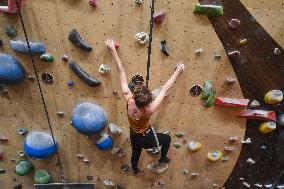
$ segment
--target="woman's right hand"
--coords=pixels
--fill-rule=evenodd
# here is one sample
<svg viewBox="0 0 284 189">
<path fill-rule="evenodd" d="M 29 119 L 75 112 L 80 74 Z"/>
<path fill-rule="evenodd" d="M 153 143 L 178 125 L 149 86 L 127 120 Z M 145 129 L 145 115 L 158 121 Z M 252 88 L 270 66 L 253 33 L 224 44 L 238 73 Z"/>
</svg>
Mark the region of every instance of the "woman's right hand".
<svg viewBox="0 0 284 189">
<path fill-rule="evenodd" d="M 176 70 L 174 71 L 178 74 L 182 73 L 184 71 L 185 65 L 181 63 L 180 63 L 176 65 Z"/>
<path fill-rule="evenodd" d="M 113 40 L 109 39 L 105 41 L 105 45 L 112 51 L 115 51 L 116 50 L 115 46 L 115 42 Z"/>
</svg>

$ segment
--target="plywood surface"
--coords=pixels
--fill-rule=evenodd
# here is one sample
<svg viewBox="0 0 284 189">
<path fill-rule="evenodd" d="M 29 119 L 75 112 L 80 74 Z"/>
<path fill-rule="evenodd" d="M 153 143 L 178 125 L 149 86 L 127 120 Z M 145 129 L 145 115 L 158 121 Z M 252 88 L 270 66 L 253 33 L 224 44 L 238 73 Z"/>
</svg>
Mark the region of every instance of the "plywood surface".
<svg viewBox="0 0 284 189">
<path fill-rule="evenodd" d="M 137 6 L 133 0 L 103 1 L 98 1 L 98 7 L 94 9 L 88 5 L 88 1 L 62 0 L 44 0 L 40 1 L 25 1 L 23 7 L 23 15 L 30 40 L 39 40 L 46 43 L 48 53 L 52 53 L 55 57 L 55 62 L 48 64 L 40 62 L 39 57 L 35 57 L 39 73 L 48 72 L 52 73 L 56 79 L 53 85 L 42 84 L 55 136 L 60 146 L 59 153 L 62 160 L 66 180 L 72 182 L 87 182 L 86 175 L 94 175 L 94 181 L 99 188 L 103 188 L 102 183 L 96 179 L 111 179 L 114 183 L 121 184 L 129 188 L 150 188 L 152 183 L 159 180 L 165 180 L 165 188 L 210 188 L 214 182 L 221 187 L 226 180 L 234 166 L 241 148 L 240 144 L 235 145 L 236 151 L 229 155 L 231 159 L 226 163 L 219 162 L 211 163 L 206 160 L 206 155 L 209 150 L 218 149 L 222 151 L 230 136 L 236 135 L 242 138 L 245 131 L 245 120 L 235 117 L 240 110 L 213 107 L 207 110 L 203 107 L 199 97 L 194 98 L 189 95 L 189 88 L 195 84 L 201 84 L 208 79 L 212 79 L 219 95 L 231 97 L 243 97 L 238 84 L 230 87 L 224 85 L 223 81 L 226 76 L 235 77 L 233 70 L 221 44 L 206 16 L 197 16 L 192 13 L 192 5 L 195 1 L 160 1 L 156 3 L 156 10 L 166 9 L 167 17 L 163 25 L 154 27 L 153 50 L 150 83 L 150 88 L 153 89 L 163 84 L 169 77 L 178 61 L 183 61 L 186 65 L 185 71 L 171 90 L 169 96 L 158 113 L 152 120 L 152 124 L 158 127 L 159 131 L 170 130 L 172 134 L 172 142 L 183 141 L 174 136 L 175 131 L 181 130 L 187 134 L 184 138 L 200 140 L 204 146 L 201 151 L 194 153 L 189 153 L 185 145 L 180 149 L 171 148 L 169 154 L 173 160 L 168 170 L 164 175 L 157 176 L 148 172 L 142 177 L 134 178 L 129 173 L 125 173 L 119 168 L 123 164 L 130 164 L 131 149 L 128 139 L 128 123 L 126 117 L 125 103 L 120 93 L 117 97 L 112 95 L 113 88 L 119 90 L 118 76 L 116 68 L 108 51 L 103 44 L 107 38 L 113 38 L 120 43 L 119 53 L 126 70 L 129 80 L 135 73 L 146 74 L 147 46 L 141 46 L 134 41 L 134 34 L 141 31 L 148 32 L 149 18 L 149 2 L 145 0 L 142 6 Z M 27 79 L 21 85 L 9 87 L 9 98 L 0 97 L 0 131 L 9 137 L 9 142 L 1 146 L 5 152 L 5 159 L 0 162 L 0 168 L 5 168 L 7 173 L 0 175 L 0 183 L 3 188 L 10 188 L 17 183 L 22 183 L 25 188 L 33 188 L 32 174 L 26 177 L 17 177 L 14 172 L 15 163 L 9 161 L 11 157 L 18 159 L 17 151 L 22 149 L 22 137 L 17 135 L 17 129 L 23 127 L 29 130 L 49 130 L 42 107 L 36 82 L 32 82 Z M 76 132 L 69 124 L 73 108 L 78 104 L 86 101 L 97 102 L 108 112 L 109 121 L 123 127 L 123 135 L 114 139 L 115 143 L 124 147 L 128 153 L 127 157 L 120 159 L 113 156 L 108 152 L 102 152 L 96 149 L 90 140 Z M 282 46 L 284 46 L 283 31 L 283 22 L 284 14 L 275 3 L 261 5 L 250 1 L 246 1 L 247 8 L 259 8 L 250 10 L 257 19 Z M 75 60 L 87 71 L 102 81 L 102 85 L 96 88 L 91 88 L 77 78 L 64 62 L 60 58 L 62 54 L 67 54 L 71 60 Z M 68 33 L 72 28 L 76 28 L 84 39 L 93 46 L 93 51 L 89 53 L 84 52 L 67 41 Z M 31 64 L 29 57 L 12 52 L 8 45 L 8 40 L 2 28 L 0 32 L 0 37 L 4 42 L 4 46 L 0 52 L 11 54 L 21 61 L 27 71 L 33 76 Z M 51 172 L 55 181 L 59 181 L 59 170 L 56 164 L 56 156 L 44 161 L 33 161 L 37 168 L 46 168 Z M 9 16 L 0 14 L 1 26 L 9 23 L 15 26 L 18 31 L 17 39 L 24 39 L 18 16 Z M 159 44 L 161 40 L 167 40 L 171 50 L 169 57 L 165 57 L 159 50 Z M 98 73 L 98 67 L 103 63 L 110 65 L 112 72 L 108 76 L 103 76 Z M 139 165 L 144 168 L 154 159 L 143 151 Z M 81 153 L 91 160 L 89 166 L 77 160 L 76 153 Z M 185 168 L 198 172 L 199 175 L 196 179 L 182 173 Z M 198 48 L 204 48 L 204 53 L 197 57 L 193 51 Z M 57 110 L 66 112 L 66 116 L 60 119 L 56 114 Z M 76 83 L 71 90 L 66 83 L 71 79 Z M 224 55 L 220 61 L 213 60 L 216 53 Z M 274 9 L 265 11 L 263 8 Z"/>
</svg>

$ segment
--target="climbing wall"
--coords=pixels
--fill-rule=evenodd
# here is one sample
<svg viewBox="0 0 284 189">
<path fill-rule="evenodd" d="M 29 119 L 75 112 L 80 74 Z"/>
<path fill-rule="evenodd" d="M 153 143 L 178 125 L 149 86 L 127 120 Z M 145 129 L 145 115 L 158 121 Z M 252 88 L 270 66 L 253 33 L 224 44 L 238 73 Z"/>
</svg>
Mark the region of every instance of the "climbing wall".
<svg viewBox="0 0 284 189">
<path fill-rule="evenodd" d="M 165 182 L 165 188 L 211 188 L 214 184 L 222 186 L 230 174 L 237 160 L 241 147 L 241 143 L 234 144 L 235 151 L 228 154 L 224 151 L 224 147 L 229 145 L 229 137 L 238 136 L 241 140 L 244 135 L 246 120 L 237 116 L 241 109 L 224 108 L 218 107 L 204 108 L 199 97 L 193 97 L 189 95 L 189 88 L 195 84 L 202 84 L 204 80 L 212 79 L 219 96 L 242 98 L 242 93 L 239 85 L 228 86 L 224 84 L 225 77 L 236 77 L 223 48 L 216 34 L 207 17 L 193 14 L 192 4 L 196 2 L 191 0 L 169 1 L 161 0 L 156 3 L 156 12 L 163 9 L 167 11 L 167 17 L 163 24 L 154 26 L 153 39 L 152 62 L 150 76 L 150 88 L 154 89 L 164 84 L 172 73 L 176 64 L 181 61 L 186 65 L 186 69 L 171 90 L 169 96 L 151 122 L 159 131 L 171 130 L 172 142 L 180 142 L 184 144 L 179 150 L 172 146 L 168 155 L 173 159 L 169 168 L 163 175 L 155 175 L 149 172 L 140 177 L 132 177 L 130 172 L 123 172 L 120 167 L 124 164 L 130 165 L 131 148 L 129 141 L 128 123 L 126 117 L 126 104 L 121 94 L 113 95 L 112 90 L 120 90 L 117 71 L 110 54 L 104 44 L 105 39 L 112 38 L 120 44 L 119 53 L 129 80 L 136 73 L 146 75 L 147 46 L 142 46 L 134 40 L 134 35 L 138 32 L 148 32 L 149 27 L 150 1 L 145 1 L 139 6 L 132 0 L 98 1 L 98 5 L 95 9 L 89 5 L 87 0 L 41 0 L 41 1 L 24 1 L 22 11 L 27 30 L 28 36 L 32 41 L 43 41 L 47 46 L 47 52 L 55 55 L 55 61 L 51 63 L 42 63 L 36 55 L 35 60 L 39 75 L 45 72 L 51 73 L 55 80 L 51 86 L 41 82 L 56 140 L 59 144 L 59 154 L 62 160 L 65 176 L 67 182 L 94 182 L 98 188 L 103 188 L 102 180 L 108 179 L 127 188 L 150 188 L 152 184 L 160 180 Z M 2 189 L 11 188 L 21 182 L 24 188 L 33 188 L 33 174 L 23 177 L 16 176 L 14 172 L 16 163 L 10 158 L 20 159 L 16 152 L 22 149 L 23 137 L 17 134 L 17 128 L 25 128 L 30 131 L 49 131 L 36 82 L 26 79 L 22 84 L 7 88 L 9 93 L 0 97 L 0 132 L 9 138 L 8 142 L 0 145 L 5 154 L 4 160 L 0 161 L 0 168 L 6 169 L 6 173 L 0 175 L 0 184 Z M 127 156 L 122 159 L 112 155 L 109 151 L 105 152 L 97 150 L 91 140 L 80 134 L 69 124 L 73 108 L 85 101 L 98 103 L 107 111 L 109 120 L 123 128 L 123 135 L 114 138 L 115 144 L 120 145 L 127 151 Z M 284 47 L 284 10 L 283 0 L 265 1 L 242 0 L 261 25 Z M 95 88 L 91 88 L 78 78 L 61 59 L 61 54 L 67 54 L 70 60 L 74 60 L 89 73 L 102 81 L 102 85 Z M 11 54 L 21 61 L 29 75 L 35 76 L 28 55 L 15 54 L 9 47 L 9 39 L 2 29 L 0 33 L 0 37 L 4 44 L 0 49 L 1 53 Z M 35 165 L 37 169 L 44 168 L 51 172 L 54 182 L 60 182 L 60 175 L 56 156 L 46 160 L 31 160 Z M 70 43 L 68 39 L 68 32 L 75 27 L 81 35 L 93 48 L 93 52 L 85 52 Z M 17 28 L 18 34 L 15 38 L 24 40 L 24 36 L 18 16 L 0 14 L 1 27 L 10 24 Z M 218 149 L 231 158 L 228 162 L 210 162 L 205 158 L 208 151 Z M 189 152 L 184 140 L 198 140 L 203 143 L 203 148 L 195 153 Z M 166 40 L 170 47 L 170 56 L 166 57 L 160 52 L 159 45 L 161 40 Z M 156 159 L 142 151 L 140 166 L 146 169 L 146 165 Z M 104 63 L 109 65 L 113 71 L 108 75 L 100 75 L 98 71 L 99 66 Z M 90 159 L 90 164 L 85 164 L 75 156 L 79 153 Z M 200 174 L 194 178 L 189 174 L 182 174 L 185 168 Z M 183 131 L 186 135 L 180 139 L 174 136 L 175 131 Z M 200 47 L 205 51 L 198 56 L 193 52 Z M 64 111 L 66 115 L 62 118 L 57 115 L 56 111 Z M 218 60 L 214 59 L 214 54 L 221 54 L 222 58 Z M 66 84 L 71 80 L 76 84 L 71 88 Z M 89 181 L 86 176 L 93 176 L 95 180 Z"/>
</svg>

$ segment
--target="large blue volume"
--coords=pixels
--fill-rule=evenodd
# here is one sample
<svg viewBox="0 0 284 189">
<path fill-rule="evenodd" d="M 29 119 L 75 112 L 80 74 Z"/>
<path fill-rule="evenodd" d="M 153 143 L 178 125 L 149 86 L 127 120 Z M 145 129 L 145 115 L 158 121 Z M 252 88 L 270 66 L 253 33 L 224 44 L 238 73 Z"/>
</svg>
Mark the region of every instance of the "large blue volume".
<svg viewBox="0 0 284 189">
<path fill-rule="evenodd" d="M 17 60 L 11 56 L 6 54 L 0 54 L 0 84 L 11 85 L 12 85 L 20 83 L 24 80 L 25 76 L 25 71 L 21 63 Z"/>
<path fill-rule="evenodd" d="M 89 103 L 82 103 L 75 108 L 73 112 L 72 121 L 72 126 L 79 132 L 87 136 L 91 136 L 96 134 L 99 132 L 106 126 L 107 122 L 107 117 L 105 112 L 104 109 L 99 106 L 95 104 Z"/>
</svg>

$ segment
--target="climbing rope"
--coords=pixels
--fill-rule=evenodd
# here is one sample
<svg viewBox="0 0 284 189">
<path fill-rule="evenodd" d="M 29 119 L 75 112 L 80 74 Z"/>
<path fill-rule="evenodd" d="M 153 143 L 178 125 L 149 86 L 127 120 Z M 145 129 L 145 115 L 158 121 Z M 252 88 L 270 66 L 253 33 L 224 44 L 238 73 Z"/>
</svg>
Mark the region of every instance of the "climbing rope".
<svg viewBox="0 0 284 189">
<path fill-rule="evenodd" d="M 149 71 L 150 73 L 151 60 L 151 56 L 152 42 L 152 38 L 153 26 L 154 18 L 153 20 L 154 10 L 154 2 L 156 1 L 152 0 L 151 10 L 150 29 L 149 39 L 148 54 L 147 69 L 146 82 L 146 86 L 148 89 L 148 84 L 150 77 L 150 75 Z"/>
<path fill-rule="evenodd" d="M 146 86 L 148 89 L 148 83 L 150 78 L 150 74 L 151 58 L 152 42 L 153 27 L 154 19 L 154 9 L 155 11 L 154 5 L 155 1 L 153 0 L 152 1 L 151 9 L 150 26 L 149 41 L 148 52 L 147 69 L 146 82 Z M 161 146 L 160 146 L 156 131 L 155 130 L 152 126 L 151 128 L 152 130 L 156 141 L 157 147 L 153 150 L 156 152 L 160 152 L 161 148 Z"/>
<path fill-rule="evenodd" d="M 46 116 L 48 124 L 52 137 L 54 145 L 54 149 L 56 144 L 52 128 L 50 120 L 48 111 L 46 105 L 45 99 L 43 94 L 41 85 L 39 79 L 37 69 L 35 65 L 34 59 L 32 54 L 29 41 L 26 30 L 25 26 L 19 5 L 18 0 L 16 0 L 17 10 L 18 8 L 19 15 L 21 22 L 22 27 L 24 32 L 25 38 L 28 46 L 30 58 L 31 58 L 32 64 L 36 78 L 40 93 L 42 102 Z M 61 180 L 62 184 L 65 180 L 64 179 L 64 174 L 62 165 L 60 157 L 58 152 L 56 149 L 56 153 L 58 161 L 58 162 L 60 169 L 61 176 Z"/>
</svg>

